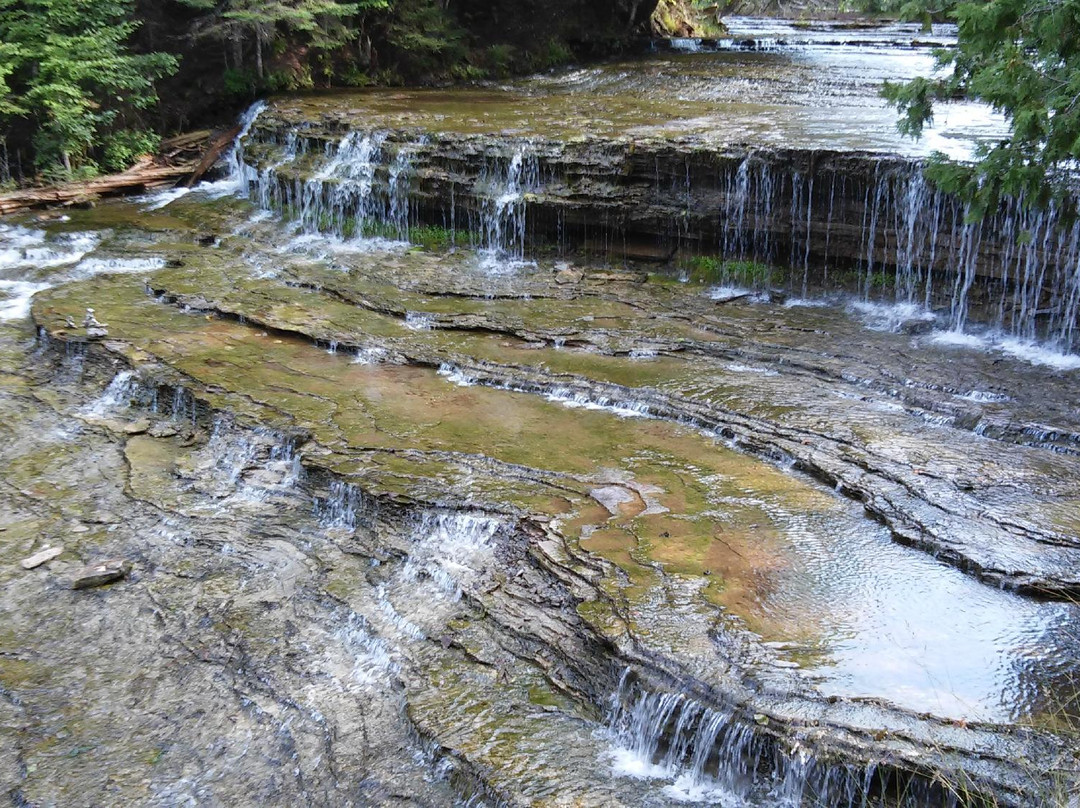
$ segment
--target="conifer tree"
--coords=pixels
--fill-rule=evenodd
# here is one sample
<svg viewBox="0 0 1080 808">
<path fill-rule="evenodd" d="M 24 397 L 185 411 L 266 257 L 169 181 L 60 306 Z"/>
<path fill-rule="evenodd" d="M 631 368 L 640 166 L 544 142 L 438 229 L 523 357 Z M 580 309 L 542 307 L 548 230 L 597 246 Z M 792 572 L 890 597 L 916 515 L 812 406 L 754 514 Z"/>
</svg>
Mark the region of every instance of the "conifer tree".
<svg viewBox="0 0 1080 808">
<path fill-rule="evenodd" d="M 994 208 L 1002 195 L 1020 196 L 1033 205 L 1043 205 L 1066 188 L 1063 181 L 1080 159 L 1080 0 L 988 0 L 984 2 L 960 2 L 948 11 L 959 25 L 957 48 L 937 51 L 938 65 L 946 70 L 943 76 L 887 85 L 884 93 L 901 111 L 900 130 L 917 137 L 933 118 L 935 104 L 962 96 L 984 101 L 1003 114 L 1009 125 L 1009 136 L 979 148 L 975 165 L 960 165 L 937 158 L 930 174 L 941 185 L 970 199 L 977 215 Z M 906 4 L 903 15 L 929 21 L 929 9 L 923 0 Z"/>
</svg>

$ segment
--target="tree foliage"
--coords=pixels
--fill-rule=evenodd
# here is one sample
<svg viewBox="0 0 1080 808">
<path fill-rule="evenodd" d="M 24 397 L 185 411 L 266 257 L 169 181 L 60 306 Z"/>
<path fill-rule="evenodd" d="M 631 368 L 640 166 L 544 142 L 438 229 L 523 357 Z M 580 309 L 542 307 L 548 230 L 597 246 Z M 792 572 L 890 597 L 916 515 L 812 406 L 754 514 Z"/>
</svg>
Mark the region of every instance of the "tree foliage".
<svg viewBox="0 0 1080 808">
<path fill-rule="evenodd" d="M 358 36 L 357 28 L 353 25 L 356 16 L 364 12 L 389 9 L 389 0 L 358 0 L 344 3 L 333 0 L 177 0 L 183 4 L 203 12 L 193 30 L 196 36 L 211 37 L 230 42 L 242 49 L 244 41 L 254 43 L 255 74 L 260 83 L 266 80 L 265 53 L 267 49 L 286 43 L 325 53 L 340 48 Z"/>
<path fill-rule="evenodd" d="M 937 158 L 930 175 L 947 189 L 960 193 L 971 201 L 976 214 L 994 209 L 1002 195 L 1019 196 L 1031 204 L 1044 205 L 1064 188 L 1062 182 L 1080 156 L 1080 0 L 972 0 L 956 4 L 947 11 L 959 26 L 957 48 L 936 51 L 937 62 L 944 72 L 939 78 L 922 78 L 903 84 L 887 84 L 884 94 L 901 111 L 900 129 L 916 137 L 933 118 L 936 104 L 962 96 L 986 102 L 1005 116 L 1011 130 L 1008 138 L 980 146 L 975 165 L 960 165 Z M 905 4 L 902 14 L 928 22 L 931 12 L 923 0 Z"/>
<path fill-rule="evenodd" d="M 38 164 L 44 167 L 62 166 L 66 174 L 94 168 L 94 150 L 118 133 L 142 128 L 138 113 L 156 102 L 155 80 L 177 68 L 176 58 L 164 53 L 132 54 L 125 43 L 139 24 L 131 17 L 131 0 L 0 0 L 0 115 L 9 120 L 15 116 L 25 116 L 33 122 L 33 137 Z"/>
<path fill-rule="evenodd" d="M 191 126 L 213 126 L 231 118 L 256 95 L 299 88 L 469 80 L 548 68 L 574 59 L 611 55 L 643 29 L 658 0 L 0 0 L 0 183 L 8 180 L 6 155 L 14 153 L 20 179 L 28 179 L 27 167 L 35 163 L 47 179 L 85 175 L 102 168 L 123 168 L 157 141 L 157 134 Z"/>
</svg>

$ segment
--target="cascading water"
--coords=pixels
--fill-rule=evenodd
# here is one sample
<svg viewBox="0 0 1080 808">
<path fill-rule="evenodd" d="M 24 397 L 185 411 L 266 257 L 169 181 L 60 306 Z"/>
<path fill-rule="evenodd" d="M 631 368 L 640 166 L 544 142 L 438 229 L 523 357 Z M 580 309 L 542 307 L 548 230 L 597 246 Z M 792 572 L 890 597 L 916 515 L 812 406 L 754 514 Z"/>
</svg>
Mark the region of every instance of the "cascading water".
<svg viewBox="0 0 1080 808">
<path fill-rule="evenodd" d="M 402 143 L 388 169 L 388 200 L 387 223 L 390 229 L 399 240 L 408 240 L 411 226 L 410 213 L 410 182 L 414 167 L 415 151 L 427 145 L 427 137 L 422 135 L 416 143 Z"/>
<path fill-rule="evenodd" d="M 375 172 L 383 158 L 382 149 L 386 137 L 385 133 L 351 133 L 343 139 L 334 158 L 321 179 L 335 179 L 330 192 L 329 211 L 331 222 L 330 228 L 339 236 L 346 236 L 346 222 L 351 221 L 354 234 L 364 234 L 366 229 L 383 219 L 374 192 Z M 305 226 L 312 229 L 325 230 L 322 222 L 312 222 L 309 218 L 303 222 Z"/>
<path fill-rule="evenodd" d="M 1042 342 L 1058 350 L 1072 351 L 1080 308 L 1080 226 L 1053 206 L 1041 210 L 1027 209 L 1023 200 L 1006 200 L 980 224 L 969 221 L 969 208 L 927 181 L 919 163 L 897 158 L 754 151 L 722 158 L 712 179 L 687 158 L 678 179 L 657 169 L 653 191 L 645 196 L 669 217 L 675 216 L 672 195 L 680 194 L 679 219 L 658 225 L 678 239 L 695 236 L 703 248 L 712 229 L 720 259 L 739 263 L 728 283 L 771 288 L 786 267 L 789 290 L 805 297 L 817 288 L 857 288 L 865 300 L 885 301 L 936 311 L 939 325 L 951 331 L 985 327 L 1018 340 Z M 546 216 L 548 226 L 561 215 L 544 197 L 548 184 L 565 180 L 543 175 L 537 143 L 521 139 L 510 151 L 491 153 L 473 168 L 456 162 L 437 186 L 429 186 L 440 148 L 423 135 L 401 140 L 386 131 L 352 131 L 336 141 L 327 141 L 309 173 L 282 176 L 283 169 L 311 151 L 319 141 L 296 128 L 275 135 L 258 129 L 259 147 L 271 147 L 258 168 L 245 164 L 243 145 L 229 158 L 256 204 L 287 213 L 310 238 L 324 233 L 340 239 L 376 235 L 406 238 L 419 219 L 456 227 L 468 220 L 474 243 L 489 270 L 525 262 L 528 228 Z M 242 125 L 251 130 L 261 108 L 252 107 Z M 449 197 L 432 205 L 430 194 L 435 189 Z M 417 194 L 426 194 L 423 206 L 413 202 Z M 604 243 L 613 244 L 618 233 L 608 233 Z M 716 204 L 719 216 L 707 213 Z M 623 159 L 630 165 L 632 149 Z"/>
<path fill-rule="evenodd" d="M 504 527 L 504 522 L 478 513 L 439 511 L 428 511 L 421 514 L 412 530 L 412 549 L 403 573 L 409 578 L 428 577 L 453 601 L 462 597 L 462 587 L 476 574 L 479 556 L 490 547 L 495 537 Z"/>
<path fill-rule="evenodd" d="M 252 182 L 257 181 L 259 172 L 246 162 L 244 150 L 246 140 L 254 125 L 267 106 L 266 101 L 260 100 L 250 106 L 242 115 L 238 123 L 239 130 L 231 148 L 225 156 L 224 161 L 226 172 L 225 178 L 216 183 L 212 183 L 210 190 L 223 194 L 245 192 Z"/>
<path fill-rule="evenodd" d="M 732 709 L 713 709 L 680 693 L 651 692 L 640 686 L 628 668 L 611 698 L 605 730 L 612 746 L 611 760 L 616 773 L 623 776 L 670 781 L 664 793 L 681 802 L 707 802 L 711 804 L 789 808 L 816 806 L 832 808 L 868 808 L 872 806 L 942 805 L 951 808 L 958 804 L 957 792 L 910 778 L 903 780 L 874 765 L 837 765 L 817 758 L 806 746 L 796 742 L 790 747 Z"/>
<path fill-rule="evenodd" d="M 199 402 L 187 389 L 178 385 L 174 390 L 171 405 L 171 416 L 173 420 L 190 422 L 193 426 L 197 421 L 199 410 Z"/>
<path fill-rule="evenodd" d="M 258 447 L 248 436 L 235 429 L 230 418 L 219 417 L 215 420 L 210 439 L 206 447 L 206 453 L 213 458 L 217 471 L 223 476 L 226 482 L 232 485 L 237 484 L 245 470 L 253 463 L 258 452 Z"/>
<path fill-rule="evenodd" d="M 140 385 L 133 371 L 125 370 L 117 374 L 99 397 L 83 408 L 83 414 L 95 417 L 102 417 L 127 409 L 138 395 Z"/>
<path fill-rule="evenodd" d="M 32 299 L 35 294 L 51 287 L 55 282 L 52 277 L 44 277 L 43 269 L 62 267 L 77 262 L 96 247 L 101 238 L 100 234 L 79 232 L 51 234 L 43 230 L 14 225 L 0 224 L 0 321 L 20 319 L 28 316 Z"/>
<path fill-rule="evenodd" d="M 314 515 L 323 527 L 330 529 L 338 529 L 352 532 L 367 521 L 377 510 L 377 504 L 357 486 L 335 479 L 331 484 L 328 497 L 316 498 L 314 502 Z"/>
<path fill-rule="evenodd" d="M 335 143 L 325 144 L 321 161 L 308 176 L 284 182 L 280 172 L 308 152 L 311 142 L 293 129 L 280 138 L 260 133 L 262 144 L 274 147 L 274 156 L 257 167 L 245 163 L 242 145 L 230 156 L 230 176 L 241 177 L 253 202 L 263 208 L 283 212 L 298 222 L 301 232 L 309 237 L 321 234 L 343 239 L 376 235 L 408 240 L 412 227 L 412 198 L 416 156 L 426 150 L 430 141 L 424 134 L 413 140 L 391 142 L 387 132 L 351 131 Z M 476 179 L 474 191 L 479 199 L 476 220 L 471 228 L 477 235 L 476 246 L 489 267 L 521 265 L 525 258 L 527 196 L 540 187 L 539 161 L 531 143 L 521 142 L 506 156 L 494 156 Z M 245 117 L 244 127 L 249 130 L 261 109 L 252 109 Z"/>
<path fill-rule="evenodd" d="M 572 409 L 582 409 L 608 412 L 625 418 L 649 418 L 654 416 L 651 405 L 645 401 L 615 399 L 607 396 L 561 387 L 549 390 L 545 388 L 522 383 L 496 383 L 489 380 L 481 382 L 460 368 L 444 362 L 440 367 L 438 373 L 452 383 L 462 387 L 474 386 L 482 383 L 486 386 L 518 392 L 540 393 L 548 400 Z"/>
<path fill-rule="evenodd" d="M 249 198 L 261 208 L 284 213 L 297 222 L 302 233 L 308 237 L 327 235 L 337 239 L 361 239 L 386 235 L 406 241 L 410 233 L 410 183 L 414 171 L 413 162 L 417 149 L 427 141 L 423 136 L 415 142 L 389 143 L 387 132 L 350 131 L 337 142 L 328 142 L 324 147 L 320 166 L 306 178 L 283 181 L 280 175 L 283 169 L 309 153 L 311 141 L 294 129 L 287 132 L 282 140 L 268 143 L 277 148 L 276 156 L 258 169 L 247 165 L 244 170 Z"/>
<path fill-rule="evenodd" d="M 775 246 L 781 239 L 789 242 L 785 263 L 803 280 L 814 270 L 820 278 L 838 267 L 829 250 L 837 230 L 858 223 L 860 264 L 859 287 L 864 299 L 884 299 L 896 303 L 943 310 L 947 329 L 961 332 L 976 322 L 1023 341 L 1041 340 L 1058 349 L 1072 351 L 1080 303 L 1080 224 L 1065 218 L 1058 207 L 1026 208 L 1024 199 L 1007 199 L 982 222 L 970 220 L 970 208 L 927 181 L 919 163 L 879 161 L 870 178 L 846 176 L 841 166 L 826 166 L 805 177 L 795 170 L 782 173 L 760 154 L 750 153 L 724 175 L 719 248 L 724 258 L 774 264 L 781 261 Z M 746 278 L 734 277 L 726 280 L 745 282 Z M 860 193 L 851 192 L 861 182 Z"/>
<path fill-rule="evenodd" d="M 539 162 L 531 142 L 518 143 L 509 159 L 498 158 L 478 180 L 478 189 L 483 200 L 480 225 L 480 250 L 489 266 L 515 265 L 523 263 L 525 258 L 527 195 L 540 187 Z"/>
<path fill-rule="evenodd" d="M 722 254 L 726 257 L 742 260 L 752 258 L 768 263 L 774 260 L 773 250 L 774 242 L 770 225 L 775 194 L 774 174 L 769 161 L 757 158 L 751 151 L 740 163 L 734 172 L 728 172 L 724 189 L 725 206 L 721 213 L 722 218 L 730 224 L 722 232 L 720 244 Z"/>
</svg>

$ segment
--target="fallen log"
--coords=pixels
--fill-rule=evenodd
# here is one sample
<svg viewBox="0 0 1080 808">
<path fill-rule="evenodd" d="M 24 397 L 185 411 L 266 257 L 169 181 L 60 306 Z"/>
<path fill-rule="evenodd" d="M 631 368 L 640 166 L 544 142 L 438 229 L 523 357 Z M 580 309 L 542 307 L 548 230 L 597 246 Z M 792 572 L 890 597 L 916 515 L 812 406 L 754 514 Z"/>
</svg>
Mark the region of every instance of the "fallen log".
<svg viewBox="0 0 1080 808">
<path fill-rule="evenodd" d="M 147 160 L 120 174 L 105 176 L 86 181 L 41 188 L 31 188 L 0 195 L 0 216 L 20 210 L 52 206 L 67 206 L 88 203 L 102 197 L 138 193 L 173 186 L 191 174 L 195 164 L 191 161 L 173 165 L 156 165 Z"/>
<path fill-rule="evenodd" d="M 165 155 L 175 152 L 182 152 L 187 151 L 196 152 L 201 155 L 212 138 L 212 132 L 208 130 L 199 130 L 178 135 L 161 141 L 158 152 Z"/>
<path fill-rule="evenodd" d="M 190 187 L 197 183 L 217 161 L 225 149 L 230 146 L 242 129 L 239 125 L 222 133 L 210 143 L 203 156 L 186 181 L 185 186 Z"/>
<path fill-rule="evenodd" d="M 0 195 L 0 216 L 23 210 L 47 207 L 89 204 L 102 197 L 136 194 L 159 189 L 184 185 L 189 187 L 202 178 L 238 134 L 238 127 L 221 133 L 212 139 L 208 130 L 184 134 L 162 142 L 161 154 L 157 158 L 146 156 L 124 172 L 83 181 L 45 187 L 26 188 Z"/>
</svg>

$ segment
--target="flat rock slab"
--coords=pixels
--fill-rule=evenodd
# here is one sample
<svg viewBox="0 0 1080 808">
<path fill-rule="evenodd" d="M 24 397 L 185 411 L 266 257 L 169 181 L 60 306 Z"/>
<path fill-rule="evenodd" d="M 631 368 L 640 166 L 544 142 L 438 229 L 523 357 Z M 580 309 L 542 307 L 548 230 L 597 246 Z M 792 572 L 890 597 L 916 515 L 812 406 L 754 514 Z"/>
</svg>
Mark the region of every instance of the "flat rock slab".
<svg viewBox="0 0 1080 808">
<path fill-rule="evenodd" d="M 148 418 L 143 418 L 128 424 L 124 427 L 124 432 L 129 435 L 137 435 L 145 433 L 151 428 L 151 422 Z"/>
<path fill-rule="evenodd" d="M 612 485 L 592 489 L 589 493 L 591 497 L 604 507 L 613 516 L 620 516 L 630 509 L 639 512 L 644 508 L 632 509 L 632 505 L 638 501 L 638 497 L 633 492 L 622 486 Z"/>
<path fill-rule="evenodd" d="M 65 549 L 61 546 L 44 549 L 21 561 L 20 566 L 25 570 L 31 570 L 44 564 L 58 557 Z"/>
<path fill-rule="evenodd" d="M 122 579 L 131 571 L 132 565 L 130 561 L 113 559 L 100 562 L 86 567 L 73 578 L 72 588 L 76 590 L 97 587 Z"/>
</svg>

